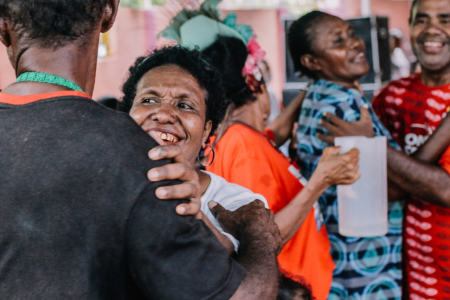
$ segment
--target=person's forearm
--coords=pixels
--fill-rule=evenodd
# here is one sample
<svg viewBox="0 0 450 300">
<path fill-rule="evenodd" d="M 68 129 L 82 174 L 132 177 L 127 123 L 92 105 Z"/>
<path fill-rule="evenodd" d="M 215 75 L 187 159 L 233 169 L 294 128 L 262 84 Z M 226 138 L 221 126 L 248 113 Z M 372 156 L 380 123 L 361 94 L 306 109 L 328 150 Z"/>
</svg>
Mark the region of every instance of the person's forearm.
<svg viewBox="0 0 450 300">
<path fill-rule="evenodd" d="M 277 118 L 268 125 L 268 128 L 273 132 L 275 141 L 276 147 L 279 147 L 285 143 L 290 137 L 292 131 L 293 125 L 298 119 L 301 108 L 306 91 L 302 90 L 292 101 L 281 113 Z"/>
<path fill-rule="evenodd" d="M 282 239 L 284 245 L 294 236 L 301 226 L 315 203 L 323 193 L 329 186 L 324 183 L 324 180 L 322 180 L 313 174 L 311 178 L 304 188 L 295 196 L 289 204 L 275 214 L 275 221 L 280 230 Z"/>
<path fill-rule="evenodd" d="M 279 274 L 277 260 L 277 253 L 272 249 L 268 249 L 266 246 L 266 240 L 263 238 L 256 240 L 253 237 L 249 239 L 241 238 L 238 254 L 236 259 L 246 270 L 246 274 L 241 284 L 236 292 L 231 299 L 234 300 L 263 300 L 276 299 L 278 290 L 278 282 Z"/>
<path fill-rule="evenodd" d="M 409 194 L 401 188 L 392 181 L 388 179 L 388 199 L 391 200 L 398 200 L 403 198 L 407 196 Z"/>
<path fill-rule="evenodd" d="M 450 116 L 447 116 L 440 124 L 434 132 L 424 144 L 415 152 L 411 156 L 419 160 L 430 163 L 437 163 L 442 155 L 445 151 L 450 145 Z"/>
<path fill-rule="evenodd" d="M 388 163 L 388 176 L 391 181 L 410 194 L 430 203 L 445 207 L 450 207 L 450 176 L 444 169 L 409 157 L 405 154 L 388 147 L 388 153 L 387 157 Z"/>
</svg>

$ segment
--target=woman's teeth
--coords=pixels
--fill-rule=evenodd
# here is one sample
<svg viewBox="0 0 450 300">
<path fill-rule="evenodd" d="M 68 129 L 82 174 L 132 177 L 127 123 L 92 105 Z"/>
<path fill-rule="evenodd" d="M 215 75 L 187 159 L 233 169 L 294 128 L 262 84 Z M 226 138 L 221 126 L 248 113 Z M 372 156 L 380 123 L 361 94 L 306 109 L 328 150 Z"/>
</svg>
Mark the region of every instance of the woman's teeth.
<svg viewBox="0 0 450 300">
<path fill-rule="evenodd" d="M 174 136 L 170 134 L 166 133 L 158 132 L 159 135 L 162 140 L 169 142 L 178 142 L 178 139 Z"/>
</svg>

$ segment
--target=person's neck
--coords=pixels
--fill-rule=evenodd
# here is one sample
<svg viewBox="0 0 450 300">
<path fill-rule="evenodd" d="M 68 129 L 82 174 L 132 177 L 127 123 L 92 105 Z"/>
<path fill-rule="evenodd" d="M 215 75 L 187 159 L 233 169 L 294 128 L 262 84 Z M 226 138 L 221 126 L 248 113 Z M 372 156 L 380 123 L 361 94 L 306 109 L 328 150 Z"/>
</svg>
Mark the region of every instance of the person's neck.
<svg viewBox="0 0 450 300">
<path fill-rule="evenodd" d="M 426 86 L 433 87 L 437 87 L 449 84 L 450 82 L 450 68 L 442 71 L 435 72 L 424 69 L 423 68 L 420 75 L 420 79 L 422 83 Z"/>
<path fill-rule="evenodd" d="M 264 118 L 261 112 L 258 101 L 253 101 L 238 108 L 235 108 L 230 118 L 230 122 L 238 122 L 243 123 L 256 130 L 263 133 L 265 128 L 264 123 Z"/>
<path fill-rule="evenodd" d="M 16 75 L 17 77 L 26 72 L 37 72 L 55 75 L 71 81 L 80 87 L 87 94 L 92 95 L 94 87 L 97 61 L 98 43 L 98 37 L 80 41 L 71 42 L 66 45 L 56 49 L 50 48 L 46 48 L 32 47 L 25 49 L 20 57 L 16 69 Z M 21 96 L 63 91 L 68 91 L 67 87 L 48 83 L 26 82 L 16 82 L 6 87 L 2 92 L 8 94 Z"/>
<path fill-rule="evenodd" d="M 199 177 L 201 192 L 202 197 L 205 193 L 211 182 L 211 179 L 209 175 L 203 172 L 198 169 L 196 169 L 199 176 Z"/>
</svg>

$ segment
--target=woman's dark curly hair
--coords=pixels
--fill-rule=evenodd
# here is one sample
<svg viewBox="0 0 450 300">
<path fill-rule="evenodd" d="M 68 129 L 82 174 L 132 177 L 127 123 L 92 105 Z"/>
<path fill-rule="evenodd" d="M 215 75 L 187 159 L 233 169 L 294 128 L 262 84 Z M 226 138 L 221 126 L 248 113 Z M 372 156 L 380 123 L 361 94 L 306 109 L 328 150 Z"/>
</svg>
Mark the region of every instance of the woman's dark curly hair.
<svg viewBox="0 0 450 300">
<path fill-rule="evenodd" d="M 242 74 L 243 69 L 248 55 L 248 51 L 246 46 L 240 39 L 222 36 L 218 36 L 215 42 L 210 46 L 204 50 L 202 52 L 203 57 L 221 73 L 223 85 L 225 89 L 225 94 L 226 98 L 233 102 L 236 107 L 242 106 L 250 101 L 255 101 L 256 99 L 252 91 L 247 85 Z"/>
<path fill-rule="evenodd" d="M 42 48 L 57 47 L 62 46 L 67 42 L 75 40 L 90 33 L 100 20 L 108 0 L 9 0 L 0 0 L 0 17 L 10 21 L 15 31 L 19 34 L 19 38 L 23 37 L 28 41 L 36 41 Z"/>
<path fill-rule="evenodd" d="M 204 60 L 198 50 L 190 50 L 177 44 L 176 46 L 165 47 L 155 51 L 147 57 L 139 57 L 134 64 L 129 70 L 130 75 L 122 87 L 123 96 L 121 106 L 121 110 L 129 113 L 133 104 L 138 83 L 145 74 L 154 68 L 167 65 L 175 65 L 189 72 L 197 81 L 200 87 L 205 90 L 206 94 L 205 102 L 206 106 L 206 121 L 212 120 L 212 127 L 210 135 L 214 134 L 217 127 L 224 117 L 228 103 L 224 96 L 224 92 L 221 82 L 220 74 Z"/>
<path fill-rule="evenodd" d="M 295 71 L 300 71 L 301 74 L 307 76 L 311 78 L 315 78 L 314 72 L 309 69 L 302 64 L 300 60 L 301 57 L 306 54 L 314 54 L 313 26 L 317 24 L 323 17 L 332 16 L 328 14 L 320 11 L 313 11 L 308 13 L 301 17 L 297 20 L 293 22 L 288 31 L 288 35 L 287 35 L 289 51 L 294 64 Z"/>
</svg>

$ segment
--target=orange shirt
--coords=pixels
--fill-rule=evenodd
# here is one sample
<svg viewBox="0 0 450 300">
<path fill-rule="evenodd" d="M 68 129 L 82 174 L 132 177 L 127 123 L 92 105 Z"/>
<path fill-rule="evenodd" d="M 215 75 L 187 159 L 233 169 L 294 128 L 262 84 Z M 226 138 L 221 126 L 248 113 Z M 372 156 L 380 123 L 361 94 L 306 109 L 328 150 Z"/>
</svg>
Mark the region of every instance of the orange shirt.
<svg viewBox="0 0 450 300">
<path fill-rule="evenodd" d="M 90 98 L 90 96 L 84 93 L 77 91 L 62 91 L 49 93 L 32 95 L 22 96 L 11 95 L 2 93 L 0 89 L 0 102 L 10 104 L 17 105 L 21 105 L 31 103 L 39 100 L 65 96 L 77 96 L 81 97 Z"/>
<path fill-rule="evenodd" d="M 286 157 L 273 147 L 266 136 L 242 124 L 235 124 L 230 127 L 215 146 L 216 157 L 214 162 L 207 170 L 225 178 L 229 182 L 241 185 L 263 196 L 267 199 L 269 206 L 275 213 L 283 208 L 300 192 L 303 187 L 297 176 L 298 172 L 296 168 L 290 164 Z M 310 286 L 314 296 L 318 300 L 326 300 L 330 289 L 334 265 L 330 253 L 330 244 L 324 227 L 318 232 L 314 215 L 314 209 L 312 209 L 301 227 L 293 237 L 284 247 L 278 258 L 280 267 L 285 272 L 303 278 L 305 283 Z"/>
</svg>

